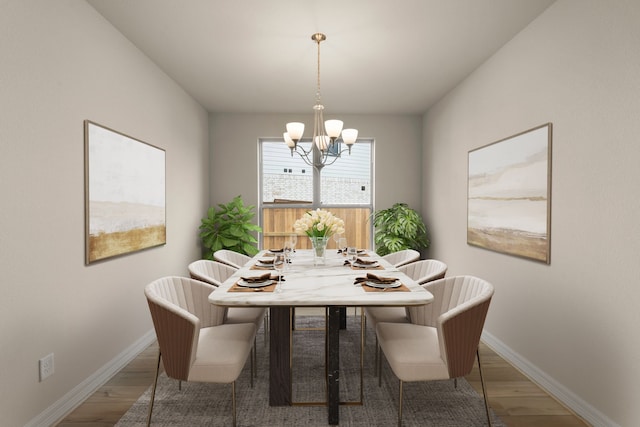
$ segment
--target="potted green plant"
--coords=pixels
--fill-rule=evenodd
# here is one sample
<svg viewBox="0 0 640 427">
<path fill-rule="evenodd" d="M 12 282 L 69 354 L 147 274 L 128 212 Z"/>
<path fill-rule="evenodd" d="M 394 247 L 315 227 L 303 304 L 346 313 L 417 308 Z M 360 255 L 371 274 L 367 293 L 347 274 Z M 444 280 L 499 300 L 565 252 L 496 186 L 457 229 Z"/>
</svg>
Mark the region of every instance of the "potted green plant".
<svg viewBox="0 0 640 427">
<path fill-rule="evenodd" d="M 427 233 L 427 229 L 422 219 L 419 214 L 405 203 L 396 203 L 390 208 L 377 211 L 372 215 L 375 230 L 374 239 L 377 253 L 382 256 L 394 252 L 406 249 L 414 249 L 419 251 L 428 248 L 430 244 Z"/>
<path fill-rule="evenodd" d="M 207 217 L 202 219 L 200 227 L 201 231 L 199 235 L 206 250 L 204 254 L 204 259 L 213 259 L 213 252 L 222 249 L 227 249 L 250 256 L 253 256 L 259 252 L 256 245 L 257 241 L 253 233 L 262 232 L 262 228 L 252 222 L 255 215 L 254 211 L 255 205 L 244 206 L 241 196 L 236 196 L 232 201 L 226 204 L 218 204 L 219 210 L 212 206 L 208 211 Z"/>
</svg>

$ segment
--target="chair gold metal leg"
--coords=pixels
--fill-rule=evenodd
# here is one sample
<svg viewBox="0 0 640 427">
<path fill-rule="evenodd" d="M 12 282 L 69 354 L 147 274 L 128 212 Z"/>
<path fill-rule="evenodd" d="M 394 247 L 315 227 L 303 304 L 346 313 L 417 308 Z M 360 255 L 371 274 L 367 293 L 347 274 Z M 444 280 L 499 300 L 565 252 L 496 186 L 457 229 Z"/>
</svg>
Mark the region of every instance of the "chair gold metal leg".
<svg viewBox="0 0 640 427">
<path fill-rule="evenodd" d="M 264 343 L 262 343 L 266 346 L 268 339 L 268 332 L 269 318 L 269 314 L 268 309 L 267 311 L 264 318 L 263 319 L 263 331 Z"/>
<path fill-rule="evenodd" d="M 232 409 L 233 423 L 233 427 L 236 427 L 236 400 L 235 385 L 235 381 L 231 383 L 232 389 Z"/>
<path fill-rule="evenodd" d="M 256 368 L 256 348 L 255 343 L 254 341 L 254 345 L 251 350 L 250 356 L 250 364 L 251 368 L 250 377 L 250 387 L 254 389 L 254 380 Z"/>
<path fill-rule="evenodd" d="M 402 427 L 402 417 L 403 397 L 403 382 L 401 379 L 399 382 L 399 388 L 398 417 L 398 427 Z"/>
<path fill-rule="evenodd" d="M 157 384 L 157 381 L 159 374 L 161 358 L 161 353 L 159 350 L 158 354 L 156 371 L 153 386 L 151 395 L 149 408 L 147 420 L 147 427 L 149 427 L 151 419 L 154 401 Z"/>
<path fill-rule="evenodd" d="M 365 313 L 364 308 L 365 307 L 361 307 L 361 313 L 363 321 L 365 328 L 365 330 L 366 332 L 367 320 Z M 364 341 L 366 347 L 366 333 L 365 335 L 365 339 Z"/>
<path fill-rule="evenodd" d="M 375 349 L 376 347 L 375 354 L 375 364 L 378 368 L 376 371 L 376 375 L 379 375 L 379 371 L 380 371 L 379 367 L 380 359 L 379 360 L 380 354 L 380 349 L 378 341 L 377 335 L 376 333 Z"/>
<path fill-rule="evenodd" d="M 484 400 L 486 413 L 489 427 L 492 427 L 492 425 L 488 400 L 485 384 L 483 374 L 481 363 L 479 351 L 479 347 L 476 352 L 477 354 L 477 358 L 480 377 Z"/>
<path fill-rule="evenodd" d="M 360 360 L 360 402 L 364 402 L 364 383 L 363 379 L 364 365 L 364 359 L 365 339 L 366 331 L 365 326 L 366 328 L 365 321 L 364 310 L 361 309 L 361 337 Z"/>
<path fill-rule="evenodd" d="M 378 344 L 377 346 L 377 352 L 376 350 L 377 358 L 377 366 L 378 384 L 380 388 L 381 386 L 381 367 L 382 361 L 381 348 Z"/>
</svg>

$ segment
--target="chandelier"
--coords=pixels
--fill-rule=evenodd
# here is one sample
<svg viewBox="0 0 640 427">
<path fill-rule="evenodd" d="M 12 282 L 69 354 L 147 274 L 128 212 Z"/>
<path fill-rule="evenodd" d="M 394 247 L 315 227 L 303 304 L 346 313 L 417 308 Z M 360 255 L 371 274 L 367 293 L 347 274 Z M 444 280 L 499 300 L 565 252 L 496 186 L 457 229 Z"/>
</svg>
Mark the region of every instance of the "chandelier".
<svg viewBox="0 0 640 427">
<path fill-rule="evenodd" d="M 316 99 L 314 107 L 314 126 L 311 147 L 307 150 L 298 144 L 302 137 L 305 125 L 300 122 L 291 122 L 286 124 L 287 131 L 283 134 L 284 140 L 291 151 L 291 157 L 296 153 L 309 165 L 320 171 L 324 166 L 333 164 L 342 153 L 346 151 L 351 155 L 351 148 L 357 139 L 358 133 L 357 129 L 343 129 L 343 120 L 330 120 L 324 121 L 323 113 L 324 107 L 321 102 L 320 83 L 320 43 L 327 39 L 323 33 L 315 33 L 310 38 L 317 43 L 317 84 Z M 347 148 L 341 150 L 340 141 L 345 143 Z"/>
</svg>

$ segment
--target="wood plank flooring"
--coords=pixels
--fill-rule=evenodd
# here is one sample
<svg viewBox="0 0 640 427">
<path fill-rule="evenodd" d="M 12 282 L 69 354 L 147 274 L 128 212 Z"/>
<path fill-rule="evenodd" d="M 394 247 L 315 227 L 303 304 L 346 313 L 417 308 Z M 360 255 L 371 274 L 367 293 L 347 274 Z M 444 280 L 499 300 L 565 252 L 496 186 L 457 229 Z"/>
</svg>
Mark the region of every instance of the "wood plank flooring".
<svg viewBox="0 0 640 427">
<path fill-rule="evenodd" d="M 533 383 L 525 376 L 485 345 L 481 343 L 480 352 L 490 405 L 494 412 L 510 427 L 588 427 L 589 425 Z M 130 407 L 151 384 L 153 380 L 157 355 L 157 345 L 153 344 L 148 348 L 59 423 L 57 427 L 102 427 L 113 426 Z M 482 392 L 476 363 L 473 372 L 466 378 L 481 395 Z"/>
</svg>

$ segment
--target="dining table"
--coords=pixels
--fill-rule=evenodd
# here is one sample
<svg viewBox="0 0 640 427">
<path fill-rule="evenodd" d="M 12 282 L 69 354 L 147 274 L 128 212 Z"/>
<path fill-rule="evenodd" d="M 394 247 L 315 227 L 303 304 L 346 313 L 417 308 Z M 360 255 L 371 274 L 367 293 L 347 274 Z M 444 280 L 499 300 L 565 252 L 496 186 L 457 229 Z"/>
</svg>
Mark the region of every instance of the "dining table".
<svg viewBox="0 0 640 427">
<path fill-rule="evenodd" d="M 387 306 L 411 306 L 429 304 L 434 297 L 415 281 L 372 251 L 360 250 L 355 265 L 350 265 L 343 254 L 335 250 L 327 250 L 324 258 L 318 260 L 310 249 L 294 251 L 282 274 L 273 269 L 273 255 L 279 250 L 262 250 L 231 276 L 215 291 L 210 294 L 209 303 L 226 307 L 269 307 L 269 406 L 292 406 L 291 351 L 292 310 L 296 307 L 323 307 L 327 310 L 326 357 L 326 371 L 328 424 L 336 426 L 339 422 L 339 332 L 345 307 Z M 279 273 L 284 279 L 278 287 L 277 280 L 273 280 Z"/>
</svg>

